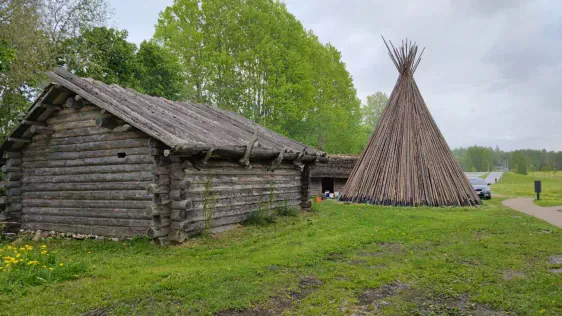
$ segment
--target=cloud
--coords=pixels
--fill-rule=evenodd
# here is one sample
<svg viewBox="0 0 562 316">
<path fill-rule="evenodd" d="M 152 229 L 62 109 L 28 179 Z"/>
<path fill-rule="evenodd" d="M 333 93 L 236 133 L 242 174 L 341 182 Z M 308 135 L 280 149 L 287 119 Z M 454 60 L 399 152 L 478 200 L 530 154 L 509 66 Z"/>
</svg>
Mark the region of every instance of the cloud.
<svg viewBox="0 0 562 316">
<path fill-rule="evenodd" d="M 313 0 L 302 1 L 286 0 L 286 4 L 289 11 L 297 16 L 306 28 L 311 29 L 324 42 L 330 42 L 342 51 L 342 57 L 353 77 L 359 95 L 362 99 L 379 90 L 390 93 L 398 76 L 379 35 L 396 42 L 407 37 L 427 47 L 415 77 L 426 102 L 449 144 L 453 147 L 474 145 L 499 146 L 504 149 L 539 148 L 562 150 L 562 136 L 558 130 L 557 118 L 562 118 L 561 92 L 562 77 L 558 76 L 562 67 L 560 34 L 561 23 L 558 19 L 562 4 L 545 1 L 504 0 L 450 1 L 442 0 L 413 2 Z"/>
</svg>

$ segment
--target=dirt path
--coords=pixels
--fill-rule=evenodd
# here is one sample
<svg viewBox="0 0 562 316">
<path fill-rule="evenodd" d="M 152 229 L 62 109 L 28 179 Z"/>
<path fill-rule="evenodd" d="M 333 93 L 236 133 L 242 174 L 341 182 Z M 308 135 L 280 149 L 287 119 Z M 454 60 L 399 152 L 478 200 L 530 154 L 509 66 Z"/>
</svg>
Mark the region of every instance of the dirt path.
<svg viewBox="0 0 562 316">
<path fill-rule="evenodd" d="M 516 210 L 538 218 L 558 227 L 562 229 L 562 212 L 558 210 L 562 210 L 562 206 L 548 207 L 541 207 L 534 204 L 532 198 L 514 198 L 503 201 L 503 205 Z"/>
</svg>

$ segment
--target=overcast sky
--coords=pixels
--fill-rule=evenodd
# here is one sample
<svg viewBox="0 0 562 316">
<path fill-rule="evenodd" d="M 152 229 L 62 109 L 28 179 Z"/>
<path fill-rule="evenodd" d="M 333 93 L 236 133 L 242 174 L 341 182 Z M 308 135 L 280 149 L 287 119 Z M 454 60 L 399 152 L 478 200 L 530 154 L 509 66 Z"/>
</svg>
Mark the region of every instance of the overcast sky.
<svg viewBox="0 0 562 316">
<path fill-rule="evenodd" d="M 302 22 L 305 28 L 310 29 L 325 43 L 330 42 L 340 50 L 361 99 L 376 91 L 391 92 L 398 74 L 388 56 L 380 35 L 395 42 L 407 37 L 426 47 L 426 51 L 414 77 L 434 118 L 451 147 L 468 146 L 475 144 L 502 148 L 508 150 L 525 148 L 562 150 L 562 25 L 562 1 L 485 0 L 378 1 L 370 0 L 285 0 L 288 10 Z M 129 40 L 137 43 L 152 37 L 159 13 L 173 0 L 110 0 L 115 13 L 113 25 L 129 31 Z"/>
</svg>

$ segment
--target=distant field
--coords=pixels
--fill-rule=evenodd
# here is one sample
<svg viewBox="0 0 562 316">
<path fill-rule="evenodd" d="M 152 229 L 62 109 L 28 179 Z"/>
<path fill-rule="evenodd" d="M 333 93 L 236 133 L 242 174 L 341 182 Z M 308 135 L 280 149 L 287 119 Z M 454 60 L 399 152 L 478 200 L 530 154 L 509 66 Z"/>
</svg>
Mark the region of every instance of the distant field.
<svg viewBox="0 0 562 316">
<path fill-rule="evenodd" d="M 512 196 L 519 196 L 536 197 L 534 190 L 534 180 L 542 180 L 542 187 L 541 200 L 535 201 L 537 205 L 544 206 L 555 206 L 562 205 L 562 172 L 558 172 L 554 174 L 551 172 L 534 172 L 527 175 L 522 175 L 511 173 L 504 173 L 500 181 L 492 187 L 492 192 L 511 197 Z"/>
</svg>

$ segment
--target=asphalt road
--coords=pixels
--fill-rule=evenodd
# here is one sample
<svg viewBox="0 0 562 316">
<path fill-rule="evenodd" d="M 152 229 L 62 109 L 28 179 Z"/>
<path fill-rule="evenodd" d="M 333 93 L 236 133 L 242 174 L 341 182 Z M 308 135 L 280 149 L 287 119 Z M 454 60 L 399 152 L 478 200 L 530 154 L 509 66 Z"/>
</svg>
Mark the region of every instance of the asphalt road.
<svg viewBox="0 0 562 316">
<path fill-rule="evenodd" d="M 488 183 L 495 184 L 495 180 L 499 181 L 503 174 L 503 172 L 490 172 L 486 178 L 486 182 Z"/>
<path fill-rule="evenodd" d="M 485 179 L 487 183 L 495 184 L 495 179 L 497 179 L 499 181 L 503 174 L 503 172 L 490 172 Z M 480 177 L 485 174 L 487 173 L 485 172 L 465 172 L 466 176 L 469 177 Z"/>
</svg>

